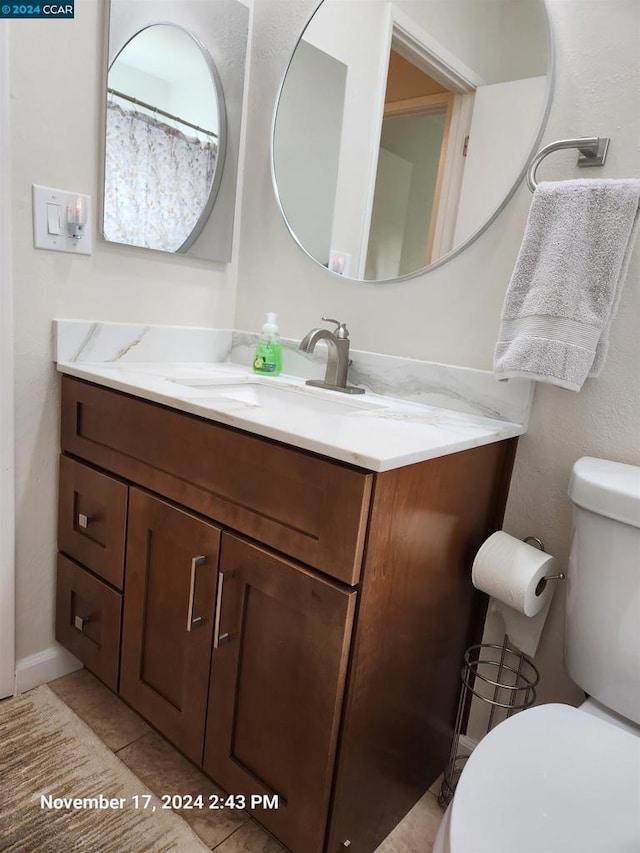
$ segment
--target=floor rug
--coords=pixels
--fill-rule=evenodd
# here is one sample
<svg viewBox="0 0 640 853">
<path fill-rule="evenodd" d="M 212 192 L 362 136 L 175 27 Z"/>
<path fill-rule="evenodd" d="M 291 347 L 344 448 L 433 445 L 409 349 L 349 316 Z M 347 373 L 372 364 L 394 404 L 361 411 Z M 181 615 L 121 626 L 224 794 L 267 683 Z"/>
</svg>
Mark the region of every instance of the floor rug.
<svg viewBox="0 0 640 853">
<path fill-rule="evenodd" d="M 0 702 L 0 851 L 19 853 L 162 853 L 169 851 L 197 853 L 209 850 L 179 816 L 163 808 L 161 803 L 66 705 L 45 685 L 24 695 Z"/>
</svg>

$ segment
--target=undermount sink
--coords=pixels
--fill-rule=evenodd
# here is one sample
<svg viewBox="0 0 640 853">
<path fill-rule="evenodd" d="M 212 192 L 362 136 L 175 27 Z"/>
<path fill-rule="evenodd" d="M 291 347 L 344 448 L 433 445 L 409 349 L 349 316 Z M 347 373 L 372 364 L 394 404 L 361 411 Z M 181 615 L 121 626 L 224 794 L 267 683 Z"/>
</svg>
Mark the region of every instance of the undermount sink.
<svg viewBox="0 0 640 853">
<path fill-rule="evenodd" d="M 177 384 L 209 392 L 206 400 L 212 402 L 236 402 L 244 406 L 278 409 L 292 412 L 331 415 L 344 415 L 357 412 L 381 408 L 381 404 L 345 395 L 344 400 L 335 392 L 328 392 L 304 387 L 275 385 L 260 382 L 226 383 L 199 379 L 191 381 L 178 381 Z M 204 398 L 199 398 L 200 402 L 205 402 Z"/>
</svg>

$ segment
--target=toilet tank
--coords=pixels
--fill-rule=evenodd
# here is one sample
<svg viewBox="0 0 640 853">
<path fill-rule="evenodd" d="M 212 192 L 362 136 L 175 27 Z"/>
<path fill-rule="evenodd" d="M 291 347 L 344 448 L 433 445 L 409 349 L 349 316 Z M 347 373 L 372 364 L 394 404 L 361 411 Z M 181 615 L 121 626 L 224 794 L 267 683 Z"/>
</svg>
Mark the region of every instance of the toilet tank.
<svg viewBox="0 0 640 853">
<path fill-rule="evenodd" d="M 610 709 L 636 723 L 640 723 L 640 467 L 585 457 L 575 463 L 569 487 L 569 495 L 573 503 L 574 536 L 569 560 L 565 638 L 565 662 L 570 676 L 588 694 Z"/>
</svg>

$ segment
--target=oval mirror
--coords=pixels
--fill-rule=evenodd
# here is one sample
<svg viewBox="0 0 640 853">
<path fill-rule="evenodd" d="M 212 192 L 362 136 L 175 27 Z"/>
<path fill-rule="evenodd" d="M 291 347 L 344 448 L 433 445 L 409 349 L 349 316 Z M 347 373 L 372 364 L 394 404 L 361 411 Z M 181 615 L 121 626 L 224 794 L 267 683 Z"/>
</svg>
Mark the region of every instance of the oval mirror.
<svg viewBox="0 0 640 853">
<path fill-rule="evenodd" d="M 549 21 L 544 0 L 324 0 L 308 23 L 291 58 L 277 102 L 272 137 L 272 177 L 281 212 L 294 239 L 311 258 L 333 272 L 356 280 L 387 281 L 409 278 L 445 262 L 470 244 L 495 218 L 516 189 L 539 142 L 550 104 L 552 84 L 552 53 Z"/>
<path fill-rule="evenodd" d="M 224 165 L 226 123 L 222 91 L 212 58 L 200 42 L 187 31 L 174 24 L 153 24 L 137 32 L 116 56 L 108 71 L 103 219 L 103 233 L 106 240 L 170 252 L 185 252 L 199 234 L 214 204 Z"/>
</svg>

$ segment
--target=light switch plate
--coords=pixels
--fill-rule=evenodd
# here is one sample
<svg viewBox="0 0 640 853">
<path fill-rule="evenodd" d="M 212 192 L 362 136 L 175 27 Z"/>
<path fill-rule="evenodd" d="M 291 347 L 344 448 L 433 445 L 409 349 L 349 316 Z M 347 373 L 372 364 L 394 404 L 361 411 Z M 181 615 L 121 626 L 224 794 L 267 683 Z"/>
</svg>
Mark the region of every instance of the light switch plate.
<svg viewBox="0 0 640 853">
<path fill-rule="evenodd" d="M 59 190 L 33 184 L 33 220 L 34 244 L 35 248 L 66 252 L 77 254 L 90 255 L 92 251 L 92 230 L 91 197 L 78 193 Z M 84 233 L 82 239 L 77 239 L 68 235 L 66 210 L 68 201 L 80 197 L 85 200 L 87 215 L 87 222 L 84 228 Z M 59 233 L 52 233 L 59 229 Z"/>
</svg>

